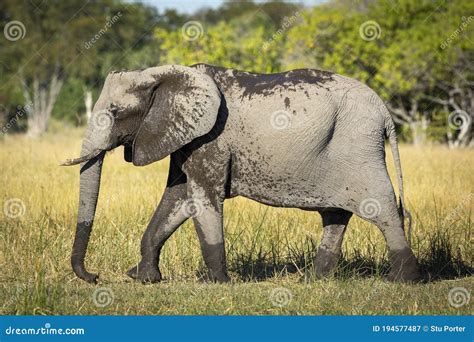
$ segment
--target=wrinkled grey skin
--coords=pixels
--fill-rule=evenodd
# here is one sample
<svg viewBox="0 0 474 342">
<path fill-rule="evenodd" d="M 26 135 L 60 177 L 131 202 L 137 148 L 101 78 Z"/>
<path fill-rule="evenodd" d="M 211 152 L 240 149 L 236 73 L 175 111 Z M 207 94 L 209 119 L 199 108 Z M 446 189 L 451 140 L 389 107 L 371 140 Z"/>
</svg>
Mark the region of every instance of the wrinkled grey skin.
<svg viewBox="0 0 474 342">
<path fill-rule="evenodd" d="M 228 282 L 223 231 L 223 203 L 225 199 L 240 195 L 268 205 L 318 211 L 322 215 L 324 231 L 315 262 L 316 274 L 320 278 L 332 273 L 341 254 L 343 235 L 351 216 L 355 214 L 378 226 L 387 241 L 391 263 L 390 280 L 415 282 L 419 277 L 417 262 L 406 240 L 403 228 L 403 190 L 399 155 L 393 123 L 381 99 L 368 87 L 352 79 L 327 72 L 304 69 L 269 75 L 249 73 L 201 64 L 190 67 L 178 66 L 162 66 L 139 71 L 112 73 L 108 75 L 84 139 L 81 158 L 66 161 L 65 165 L 81 164 L 79 213 L 72 257 L 72 267 L 78 278 L 95 283 L 97 276 L 86 271 L 84 260 L 93 222 L 99 189 L 101 169 L 105 152 L 121 145 L 125 145 L 125 159 L 137 165 L 146 165 L 171 155 L 170 167 L 166 190 L 143 236 L 141 244 L 141 261 L 127 273 L 130 277 L 145 282 L 157 282 L 163 279 L 158 267 L 160 252 L 165 242 L 183 222 L 192 217 L 196 228 L 205 262 L 213 279 L 220 282 Z M 388 136 L 396 166 L 401 197 L 399 209 L 385 163 L 384 141 Z M 101 118 L 112 119 L 109 125 L 104 125 Z"/>
</svg>

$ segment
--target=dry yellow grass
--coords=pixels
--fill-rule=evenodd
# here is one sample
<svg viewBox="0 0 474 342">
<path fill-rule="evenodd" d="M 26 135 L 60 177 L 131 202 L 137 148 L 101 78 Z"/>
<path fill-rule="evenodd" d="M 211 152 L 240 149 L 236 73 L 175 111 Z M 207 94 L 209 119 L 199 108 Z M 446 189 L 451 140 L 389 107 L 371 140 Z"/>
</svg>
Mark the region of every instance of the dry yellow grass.
<svg viewBox="0 0 474 342">
<path fill-rule="evenodd" d="M 225 229 L 228 258 L 233 283 L 229 285 L 205 284 L 198 279 L 203 266 L 196 236 L 191 221 L 180 228 L 165 245 L 161 261 L 161 271 L 168 280 L 161 284 L 145 286 L 131 282 L 123 273 L 138 261 L 140 238 L 163 192 L 167 175 L 167 160 L 140 169 L 124 162 L 121 149 L 109 154 L 105 161 L 97 215 L 86 262 L 91 271 L 99 271 L 102 283 L 114 296 L 113 302 L 105 307 L 96 306 L 90 298 L 97 287 L 78 281 L 71 272 L 69 261 L 78 201 L 78 167 L 58 167 L 59 161 L 79 155 L 82 130 L 71 130 L 66 133 L 49 134 L 38 140 L 30 140 L 22 136 L 7 136 L 0 140 L 0 203 L 5 207 L 0 216 L 0 286 L 1 314 L 94 314 L 98 313 L 129 314 L 416 314 L 442 313 L 449 314 L 469 313 L 472 304 L 468 303 L 456 309 L 448 303 L 449 290 L 458 286 L 472 292 L 473 278 L 470 272 L 473 265 L 472 236 L 472 205 L 474 198 L 474 150 L 452 150 L 439 146 L 419 148 L 402 145 L 401 152 L 408 206 L 414 217 L 414 249 L 424 268 L 436 281 L 418 285 L 388 284 L 381 278 L 386 268 L 385 243 L 377 228 L 355 217 L 351 221 L 344 242 L 344 259 L 335 278 L 323 281 L 301 282 L 304 267 L 310 262 L 312 244 L 318 244 L 321 234 L 321 221 L 318 214 L 292 209 L 270 208 L 242 198 L 225 201 Z M 291 292 L 292 300 L 281 307 L 272 304 L 271 291 L 283 286 Z M 17 203 L 23 216 L 12 218 Z M 393 176 L 393 165 L 389 154 L 388 165 Z M 372 277 L 363 276 L 364 272 L 375 273 Z"/>
</svg>

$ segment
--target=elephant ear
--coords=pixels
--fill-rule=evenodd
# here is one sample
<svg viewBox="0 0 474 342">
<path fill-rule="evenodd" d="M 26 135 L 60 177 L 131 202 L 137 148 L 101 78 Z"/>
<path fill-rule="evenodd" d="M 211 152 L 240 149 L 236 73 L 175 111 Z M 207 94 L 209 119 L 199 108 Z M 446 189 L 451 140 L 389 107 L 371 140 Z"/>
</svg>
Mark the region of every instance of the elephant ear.
<svg viewBox="0 0 474 342">
<path fill-rule="evenodd" d="M 143 120 L 133 144 L 133 165 L 142 166 L 162 159 L 193 140 L 210 132 L 216 122 L 220 103 L 220 93 L 213 79 L 200 71 L 188 67 L 178 66 L 152 68 L 147 71 L 155 80 L 154 90 L 150 107 Z"/>
</svg>

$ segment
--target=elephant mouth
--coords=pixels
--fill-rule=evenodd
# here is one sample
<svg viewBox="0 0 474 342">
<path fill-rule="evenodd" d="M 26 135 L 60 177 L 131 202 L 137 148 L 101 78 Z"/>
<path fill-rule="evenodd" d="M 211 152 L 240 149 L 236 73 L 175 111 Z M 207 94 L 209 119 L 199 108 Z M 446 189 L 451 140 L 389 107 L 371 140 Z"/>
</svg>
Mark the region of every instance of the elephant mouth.
<svg viewBox="0 0 474 342">
<path fill-rule="evenodd" d="M 96 150 L 84 156 L 78 158 L 72 159 L 68 159 L 61 163 L 60 166 L 70 166 L 80 164 L 84 162 L 88 161 L 98 156 L 102 151 L 100 150 Z"/>
</svg>

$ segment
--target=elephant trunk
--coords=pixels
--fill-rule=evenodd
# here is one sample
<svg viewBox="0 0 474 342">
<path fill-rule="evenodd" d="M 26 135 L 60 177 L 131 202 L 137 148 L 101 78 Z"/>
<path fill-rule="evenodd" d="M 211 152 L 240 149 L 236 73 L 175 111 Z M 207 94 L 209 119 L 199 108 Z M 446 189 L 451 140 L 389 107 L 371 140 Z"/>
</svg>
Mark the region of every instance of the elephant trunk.
<svg viewBox="0 0 474 342">
<path fill-rule="evenodd" d="M 86 139 L 83 146 L 81 156 L 91 156 L 92 158 L 82 162 L 80 170 L 80 195 L 76 230 L 71 259 L 72 267 L 75 274 L 80 278 L 90 283 L 96 283 L 98 276 L 88 272 L 85 268 L 84 262 L 87 248 L 93 224 L 96 208 L 99 193 L 101 173 L 105 151 L 99 151 L 91 146 L 91 143 Z"/>
</svg>

